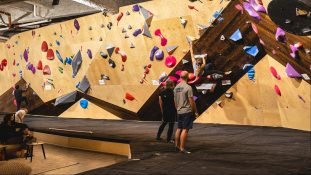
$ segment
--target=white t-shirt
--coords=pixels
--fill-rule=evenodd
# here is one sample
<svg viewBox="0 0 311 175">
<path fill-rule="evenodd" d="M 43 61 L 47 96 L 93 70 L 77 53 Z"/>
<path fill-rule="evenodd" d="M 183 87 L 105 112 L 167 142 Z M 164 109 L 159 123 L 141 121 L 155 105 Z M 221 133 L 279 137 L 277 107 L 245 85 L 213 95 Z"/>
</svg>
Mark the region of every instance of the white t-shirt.
<svg viewBox="0 0 311 175">
<path fill-rule="evenodd" d="M 15 115 L 15 122 L 17 123 L 21 123 L 20 117 L 21 118 L 23 119 L 26 113 L 24 110 L 20 110 L 16 112 Z M 18 117 L 18 115 L 19 114 L 22 116 Z"/>
</svg>

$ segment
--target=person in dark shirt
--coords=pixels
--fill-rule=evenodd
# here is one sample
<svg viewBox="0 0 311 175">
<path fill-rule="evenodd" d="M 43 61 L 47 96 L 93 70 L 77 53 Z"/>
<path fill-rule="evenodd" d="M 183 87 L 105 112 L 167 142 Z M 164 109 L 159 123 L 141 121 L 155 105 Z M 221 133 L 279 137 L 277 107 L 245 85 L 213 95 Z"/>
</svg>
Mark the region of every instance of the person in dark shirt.
<svg viewBox="0 0 311 175">
<path fill-rule="evenodd" d="M 2 119 L 5 120 L 1 123 L 0 128 L 0 138 L 3 144 L 4 143 L 5 145 L 16 144 L 21 144 L 21 157 L 25 157 L 24 156 L 26 148 L 26 143 L 25 145 L 24 140 L 28 134 L 29 136 L 30 134 L 30 133 L 26 124 L 15 123 L 14 120 L 14 118 L 12 114 L 8 114 Z M 17 129 L 17 128 L 19 128 L 18 132 Z"/>
<path fill-rule="evenodd" d="M 157 135 L 157 140 L 162 140 L 160 137 L 167 123 L 169 123 L 169 128 L 167 134 L 167 142 L 171 143 L 175 143 L 174 142 L 171 138 L 173 131 L 174 125 L 176 118 L 177 111 L 176 110 L 174 100 L 174 94 L 173 90 L 175 86 L 174 83 L 174 81 L 169 79 L 169 80 L 166 81 L 165 88 L 160 92 L 159 97 L 159 102 L 162 114 L 162 123 L 160 127 L 159 128 Z"/>
<path fill-rule="evenodd" d="M 27 98 L 22 96 L 22 93 L 27 91 L 29 89 L 27 88 L 24 90 L 19 89 L 19 85 L 15 85 L 16 90 L 14 92 L 15 99 L 17 104 L 17 110 L 15 111 L 19 111 L 20 110 L 21 102 L 24 101 L 25 101 L 25 102 L 28 107 L 28 103 Z"/>
</svg>

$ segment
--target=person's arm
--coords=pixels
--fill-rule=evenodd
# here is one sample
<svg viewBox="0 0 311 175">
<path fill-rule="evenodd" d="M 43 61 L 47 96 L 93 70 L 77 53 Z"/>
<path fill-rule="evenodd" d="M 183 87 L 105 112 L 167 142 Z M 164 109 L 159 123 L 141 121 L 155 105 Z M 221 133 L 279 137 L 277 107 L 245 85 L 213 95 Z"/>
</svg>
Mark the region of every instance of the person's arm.
<svg viewBox="0 0 311 175">
<path fill-rule="evenodd" d="M 159 103 L 161 110 L 162 115 L 163 113 L 162 100 L 161 96 L 159 96 Z"/>
<path fill-rule="evenodd" d="M 202 57 L 203 61 L 203 63 L 201 67 L 203 68 L 206 64 L 206 59 L 204 58 L 208 56 L 207 55 Z"/>
<path fill-rule="evenodd" d="M 176 111 L 178 107 L 177 106 L 177 102 L 175 98 L 174 100 Z"/>
<path fill-rule="evenodd" d="M 196 117 L 194 118 L 198 118 L 199 116 L 196 106 L 196 104 L 193 97 L 189 97 L 189 99 L 191 107 L 195 113 Z"/>
<path fill-rule="evenodd" d="M 18 113 L 17 116 L 20 120 L 21 123 L 23 123 L 23 118 L 21 113 Z"/>
<path fill-rule="evenodd" d="M 194 43 L 192 42 L 190 42 L 190 50 L 192 61 L 192 63 L 196 62 L 195 57 L 194 59 L 193 48 Z"/>
</svg>

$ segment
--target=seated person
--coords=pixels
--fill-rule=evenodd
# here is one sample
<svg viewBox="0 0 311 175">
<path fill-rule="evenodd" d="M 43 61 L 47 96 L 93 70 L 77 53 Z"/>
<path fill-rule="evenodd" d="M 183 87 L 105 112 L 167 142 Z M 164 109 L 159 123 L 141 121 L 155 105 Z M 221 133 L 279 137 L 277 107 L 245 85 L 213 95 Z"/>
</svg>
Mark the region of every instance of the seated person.
<svg viewBox="0 0 311 175">
<path fill-rule="evenodd" d="M 18 123 L 23 123 L 23 119 L 24 117 L 28 111 L 26 108 L 23 108 L 21 109 L 15 113 L 15 122 Z"/>
<path fill-rule="evenodd" d="M 206 64 L 206 60 L 205 60 L 207 56 L 205 56 L 202 58 L 195 58 L 193 52 L 193 42 L 191 42 L 190 45 L 190 49 L 192 60 L 193 67 L 194 71 L 194 74 L 196 77 L 199 76 L 201 77 L 204 76 L 212 75 L 216 73 L 218 74 L 227 75 L 231 73 L 231 71 L 225 72 L 220 71 L 216 70 L 211 70 L 213 66 L 213 64 L 211 63 Z"/>
<path fill-rule="evenodd" d="M 14 122 L 14 118 L 12 114 L 8 114 L 2 119 L 5 120 L 1 123 L 0 128 L 0 138 L 2 142 L 6 145 L 15 144 L 21 144 L 21 153 L 20 157 L 24 157 L 24 156 L 26 149 L 26 144 L 24 141 L 27 135 L 30 135 L 30 133 L 28 129 L 28 126 L 24 124 Z M 18 132 L 17 129 L 17 128 L 20 128 Z"/>
</svg>

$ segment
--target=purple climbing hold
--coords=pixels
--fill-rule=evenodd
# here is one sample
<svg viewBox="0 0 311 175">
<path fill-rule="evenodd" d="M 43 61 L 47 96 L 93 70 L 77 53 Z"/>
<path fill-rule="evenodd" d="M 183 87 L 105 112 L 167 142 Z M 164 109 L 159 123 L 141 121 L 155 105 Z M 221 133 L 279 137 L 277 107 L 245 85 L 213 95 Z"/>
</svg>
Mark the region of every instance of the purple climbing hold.
<svg viewBox="0 0 311 175">
<path fill-rule="evenodd" d="M 256 13 L 252 7 L 248 2 L 244 2 L 243 4 L 244 8 L 249 14 L 251 16 L 260 21 L 261 19 L 258 13 Z"/>
<path fill-rule="evenodd" d="M 77 30 L 77 34 L 80 29 L 79 22 L 78 23 L 77 19 L 74 20 L 74 25 Z"/>
<path fill-rule="evenodd" d="M 291 78 L 297 78 L 302 77 L 288 62 L 285 69 L 285 71 L 286 75 Z"/>
<path fill-rule="evenodd" d="M 141 29 L 138 29 L 134 31 L 133 36 L 135 36 L 135 37 L 143 32 L 142 31 Z"/>
<path fill-rule="evenodd" d="M 249 0 L 250 5 L 258 12 L 266 13 L 266 9 L 262 6 L 260 6 L 254 1 L 256 0 Z"/>
<path fill-rule="evenodd" d="M 28 53 L 26 49 L 25 50 L 23 56 L 26 61 L 27 63 L 28 61 Z"/>
<path fill-rule="evenodd" d="M 276 40 L 283 43 L 286 43 L 285 33 L 281 28 L 277 28 L 276 36 Z"/>
<path fill-rule="evenodd" d="M 90 59 L 92 59 L 92 53 L 90 49 L 89 50 L 88 48 L 87 53 Z"/>
<path fill-rule="evenodd" d="M 34 75 L 36 71 L 36 68 L 34 67 L 32 67 L 31 70 Z"/>
<path fill-rule="evenodd" d="M 158 50 L 155 55 L 156 60 L 162 60 L 164 57 L 164 52 L 162 50 Z"/>
<path fill-rule="evenodd" d="M 290 53 L 290 54 L 294 59 L 298 59 L 299 57 L 298 49 L 294 46 L 292 45 L 290 45 L 290 49 L 291 48 L 293 53 Z"/>
<path fill-rule="evenodd" d="M 157 46 L 155 46 L 151 49 L 149 57 L 152 62 L 154 60 L 154 56 L 155 52 L 159 49 Z"/>
<path fill-rule="evenodd" d="M 30 64 L 28 68 L 29 68 L 30 71 L 33 67 L 33 64 Z"/>
<path fill-rule="evenodd" d="M 136 4 L 135 4 L 132 9 L 132 11 L 139 11 L 139 6 Z"/>
</svg>

